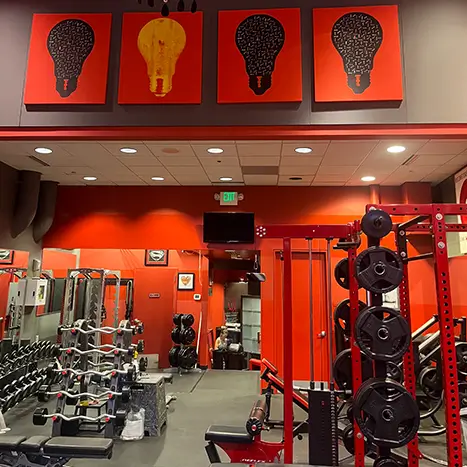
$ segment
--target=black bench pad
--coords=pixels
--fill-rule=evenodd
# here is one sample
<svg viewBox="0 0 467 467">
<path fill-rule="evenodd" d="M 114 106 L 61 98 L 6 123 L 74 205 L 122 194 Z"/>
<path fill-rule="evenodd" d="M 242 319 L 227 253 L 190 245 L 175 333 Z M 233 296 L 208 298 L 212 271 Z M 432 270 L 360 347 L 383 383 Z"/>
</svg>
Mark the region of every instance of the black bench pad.
<svg viewBox="0 0 467 467">
<path fill-rule="evenodd" d="M 39 453 L 44 444 L 49 440 L 50 440 L 50 436 L 35 435 L 29 438 L 20 444 L 19 449 L 21 452 L 30 453 Z M 1 441 L 1 436 L 0 439 Z"/>
<path fill-rule="evenodd" d="M 53 437 L 43 446 L 44 454 L 56 457 L 85 458 L 106 458 L 110 456 L 112 452 L 113 443 L 113 439 L 97 438 L 71 437 Z"/>
<path fill-rule="evenodd" d="M 253 438 L 246 430 L 244 426 L 240 427 L 236 426 L 229 426 L 213 425 L 208 428 L 205 434 L 205 441 L 211 441 L 215 443 L 230 443 L 245 444 L 249 444 L 253 442 Z"/>
<path fill-rule="evenodd" d="M 0 452 L 8 452 L 17 450 L 17 449 L 20 444 L 21 443 L 26 440 L 26 436 L 0 436 Z"/>
</svg>

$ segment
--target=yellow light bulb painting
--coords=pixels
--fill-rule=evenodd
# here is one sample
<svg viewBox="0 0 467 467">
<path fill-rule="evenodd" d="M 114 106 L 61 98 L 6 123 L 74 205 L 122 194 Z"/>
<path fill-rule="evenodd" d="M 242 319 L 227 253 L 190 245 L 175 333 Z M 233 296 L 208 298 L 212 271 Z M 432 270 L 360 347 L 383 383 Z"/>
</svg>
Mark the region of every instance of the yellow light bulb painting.
<svg viewBox="0 0 467 467">
<path fill-rule="evenodd" d="M 178 22 L 168 18 L 160 18 L 148 22 L 140 31 L 138 37 L 138 48 L 147 65 L 147 73 L 150 81 L 149 86 L 150 91 L 159 97 L 164 97 L 171 91 L 173 78 L 176 68 L 176 64 L 186 45 L 186 34 L 184 29 Z"/>
</svg>

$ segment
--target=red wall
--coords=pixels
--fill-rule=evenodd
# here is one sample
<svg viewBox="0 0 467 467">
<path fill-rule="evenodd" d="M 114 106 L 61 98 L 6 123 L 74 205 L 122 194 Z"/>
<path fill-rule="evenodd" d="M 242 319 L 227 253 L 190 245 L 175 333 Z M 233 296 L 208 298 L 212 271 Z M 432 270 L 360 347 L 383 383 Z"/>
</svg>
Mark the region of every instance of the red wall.
<svg viewBox="0 0 467 467">
<path fill-rule="evenodd" d="M 213 195 L 220 189 L 213 187 L 60 187 L 55 223 L 43 242 L 45 246 L 68 248 L 138 248 L 197 249 L 208 248 L 201 241 L 202 212 L 221 210 Z M 361 218 L 370 199 L 369 187 L 241 187 L 244 198 L 237 210 L 255 212 L 257 224 L 294 224 L 345 223 Z M 261 251 L 261 266 L 268 279 L 262 286 L 262 355 L 276 362 L 281 370 L 282 346 L 280 296 L 275 252 L 283 247 L 279 240 L 261 240 L 254 247 Z M 411 264 L 414 274 L 411 296 L 415 324 L 429 315 L 434 304 L 433 296 L 426 292 L 425 276 L 429 276 L 431 266 L 427 260 Z M 294 309 L 295 337 L 295 377 L 307 373 L 309 365 L 309 344 L 301 333 L 307 327 L 300 325 L 308 320 L 308 307 L 297 305 Z M 430 202 L 429 189 L 422 184 L 411 184 L 404 187 L 383 187 L 376 193 L 382 203 Z M 213 294 L 209 299 L 208 327 L 223 323 L 219 307 L 221 290 L 213 286 Z M 347 295 L 334 281 L 332 287 L 333 307 Z M 184 310 L 197 306 L 181 298 L 177 300 L 177 309 Z M 304 240 L 293 240 L 294 251 L 306 251 L 307 245 Z M 320 293 L 314 293 L 314 309 L 318 313 L 322 306 Z M 332 251 L 332 268 L 344 255 L 342 251 Z M 200 308 L 206 315 L 207 305 L 203 298 L 207 295 L 207 280 L 202 283 L 205 291 Z M 307 291 L 295 286 L 294 293 L 306 300 Z M 326 243 L 315 241 L 314 250 L 325 251 Z M 125 263 L 114 266 L 124 270 L 130 260 L 122 253 Z M 301 263 L 293 268 L 299 276 L 306 263 Z M 207 349 L 204 330 L 201 335 L 201 349 Z M 107 267 L 102 255 L 98 263 L 92 266 Z M 388 238 L 384 244 L 392 248 L 394 244 L 393 238 Z M 146 332 L 146 342 L 156 338 Z M 94 260 L 98 258 L 93 250 L 89 253 Z M 322 340 L 321 346 L 326 346 L 326 339 Z M 197 270 L 196 264 L 191 270 Z"/>
</svg>

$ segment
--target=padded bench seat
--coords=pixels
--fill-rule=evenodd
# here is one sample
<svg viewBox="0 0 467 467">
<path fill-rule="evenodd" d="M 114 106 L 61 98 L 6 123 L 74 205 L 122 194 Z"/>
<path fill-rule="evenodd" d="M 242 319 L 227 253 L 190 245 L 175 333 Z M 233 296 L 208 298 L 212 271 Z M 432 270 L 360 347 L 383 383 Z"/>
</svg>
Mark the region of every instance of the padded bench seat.
<svg viewBox="0 0 467 467">
<path fill-rule="evenodd" d="M 53 437 L 43 447 L 44 454 L 54 457 L 87 458 L 107 458 L 111 456 L 113 445 L 113 439 L 97 438 L 65 437 Z"/>
<path fill-rule="evenodd" d="M 245 427 L 231 426 L 212 425 L 208 429 L 205 434 L 205 441 L 211 441 L 215 443 L 247 444 L 251 444 L 253 441 L 253 437 L 246 431 Z"/>
<path fill-rule="evenodd" d="M 20 451 L 26 453 L 39 453 L 44 444 L 52 438 L 49 436 L 45 436 L 37 435 L 29 438 L 22 442 L 19 448 Z"/>
<path fill-rule="evenodd" d="M 24 441 L 26 440 L 26 436 L 1 436 L 0 439 L 0 452 L 8 452 L 17 450 L 18 446 Z"/>
</svg>

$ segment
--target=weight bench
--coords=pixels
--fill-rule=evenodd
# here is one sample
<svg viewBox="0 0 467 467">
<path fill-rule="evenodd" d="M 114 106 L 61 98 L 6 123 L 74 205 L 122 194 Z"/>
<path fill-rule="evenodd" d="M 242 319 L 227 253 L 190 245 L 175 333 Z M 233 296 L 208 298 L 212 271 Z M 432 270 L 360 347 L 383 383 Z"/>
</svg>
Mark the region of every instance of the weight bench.
<svg viewBox="0 0 467 467">
<path fill-rule="evenodd" d="M 217 450 L 217 446 L 224 450 L 229 457 L 232 463 L 274 463 L 279 460 L 280 454 L 284 447 L 283 443 L 278 443 L 266 442 L 261 439 L 261 433 L 264 428 L 264 422 L 266 415 L 266 402 L 263 400 L 258 400 L 253 406 L 250 412 L 246 425 L 242 427 L 234 426 L 213 425 L 209 427 L 205 434 L 205 439 L 208 443 L 205 448 L 206 452 L 211 463 L 221 463 L 219 454 Z"/>
<path fill-rule="evenodd" d="M 63 466 L 72 458 L 100 458 L 110 459 L 112 455 L 113 440 L 109 439 L 99 438 L 63 437 L 35 436 L 28 438 L 24 436 L 0 436 L 0 464 L 15 467 L 19 467 L 23 465 L 42 467 L 52 467 Z"/>
</svg>

